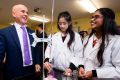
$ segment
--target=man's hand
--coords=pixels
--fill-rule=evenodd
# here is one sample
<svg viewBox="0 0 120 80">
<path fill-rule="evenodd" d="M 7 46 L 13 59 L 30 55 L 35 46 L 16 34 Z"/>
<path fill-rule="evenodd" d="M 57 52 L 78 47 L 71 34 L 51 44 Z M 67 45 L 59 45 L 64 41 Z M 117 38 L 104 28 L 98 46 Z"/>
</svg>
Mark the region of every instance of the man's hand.
<svg viewBox="0 0 120 80">
<path fill-rule="evenodd" d="M 35 72 L 40 72 L 41 68 L 39 64 L 36 64 L 35 67 Z"/>
</svg>

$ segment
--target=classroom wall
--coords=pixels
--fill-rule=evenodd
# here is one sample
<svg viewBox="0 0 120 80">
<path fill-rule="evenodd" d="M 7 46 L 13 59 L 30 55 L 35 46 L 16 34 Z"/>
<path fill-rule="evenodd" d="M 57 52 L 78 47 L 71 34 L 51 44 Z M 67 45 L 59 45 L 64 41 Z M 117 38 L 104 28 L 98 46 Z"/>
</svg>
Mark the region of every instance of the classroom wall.
<svg viewBox="0 0 120 80">
<path fill-rule="evenodd" d="M 119 26 L 120 26 L 120 12 L 116 13 L 116 21 Z"/>
<path fill-rule="evenodd" d="M 7 27 L 9 24 L 1 24 L 0 27 L 0 29 Z"/>
<path fill-rule="evenodd" d="M 84 17 L 77 19 L 73 19 L 72 24 L 73 22 L 73 29 L 78 32 L 81 31 L 90 31 L 91 30 L 90 23 L 90 15 L 86 16 L 88 17 Z M 51 32 L 54 33 L 58 31 L 57 27 L 57 23 L 56 20 L 53 24 L 53 25 L 50 23 L 46 23 L 45 26 L 45 32 L 49 35 Z M 116 14 L 116 22 L 120 27 L 120 12 L 119 12 L 117 13 Z M 9 25 L 11 24 L 0 24 L 0 29 L 1 29 L 8 26 Z M 31 29 L 35 30 L 36 27 L 32 25 L 28 24 L 28 25 Z"/>
<path fill-rule="evenodd" d="M 73 28 L 74 30 L 79 32 L 80 31 L 90 31 L 91 30 L 90 23 L 90 16 L 92 15 L 87 15 L 89 16 L 77 19 L 73 19 L 72 24 L 73 22 Z M 45 30 L 47 33 L 48 34 L 52 33 L 50 32 L 54 33 L 58 31 L 57 27 L 57 23 L 56 25 L 57 22 L 55 22 L 54 22 L 52 27 L 51 24 L 51 23 L 46 24 L 46 29 Z M 116 22 L 119 26 L 120 24 L 120 12 L 116 13 Z M 50 28 L 53 27 L 53 29 Z"/>
</svg>

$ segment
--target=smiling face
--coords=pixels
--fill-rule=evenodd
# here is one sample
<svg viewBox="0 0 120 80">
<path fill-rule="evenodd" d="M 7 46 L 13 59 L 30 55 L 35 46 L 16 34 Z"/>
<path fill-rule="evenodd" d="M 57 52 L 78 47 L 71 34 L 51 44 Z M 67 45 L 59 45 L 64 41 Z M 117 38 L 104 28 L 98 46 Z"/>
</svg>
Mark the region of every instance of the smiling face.
<svg viewBox="0 0 120 80">
<path fill-rule="evenodd" d="M 92 16 L 91 21 L 91 25 L 92 29 L 96 30 L 100 30 L 103 24 L 103 15 L 101 15 L 99 11 L 96 11 Z"/>
<path fill-rule="evenodd" d="M 25 25 L 27 23 L 28 19 L 28 10 L 26 6 L 19 4 L 20 5 L 15 5 L 12 9 L 12 14 L 16 22 L 21 25 Z"/>
</svg>

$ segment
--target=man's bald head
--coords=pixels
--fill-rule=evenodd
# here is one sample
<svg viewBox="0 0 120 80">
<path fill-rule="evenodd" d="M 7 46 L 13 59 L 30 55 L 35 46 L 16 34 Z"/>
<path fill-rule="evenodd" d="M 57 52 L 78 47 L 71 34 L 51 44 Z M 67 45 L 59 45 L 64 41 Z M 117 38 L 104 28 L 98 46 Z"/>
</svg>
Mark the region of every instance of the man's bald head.
<svg viewBox="0 0 120 80">
<path fill-rule="evenodd" d="M 19 9 L 21 6 L 26 8 L 27 10 L 27 7 L 25 5 L 21 4 L 16 4 L 18 5 L 14 5 L 12 8 L 12 12 L 13 12 Z"/>
<path fill-rule="evenodd" d="M 12 8 L 12 15 L 17 23 L 21 25 L 25 25 L 27 23 L 28 17 L 28 10 L 26 6 L 22 4 L 16 4 L 18 5 L 14 5 Z"/>
</svg>

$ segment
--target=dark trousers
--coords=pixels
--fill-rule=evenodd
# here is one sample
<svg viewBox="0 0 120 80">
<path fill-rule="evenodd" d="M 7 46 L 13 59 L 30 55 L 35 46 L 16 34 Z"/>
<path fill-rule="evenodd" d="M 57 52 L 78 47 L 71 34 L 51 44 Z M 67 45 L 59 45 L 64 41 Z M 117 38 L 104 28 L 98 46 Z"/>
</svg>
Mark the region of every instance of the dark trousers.
<svg viewBox="0 0 120 80">
<path fill-rule="evenodd" d="M 0 80 L 3 80 L 3 64 L 1 62 L 0 67 Z"/>
</svg>

